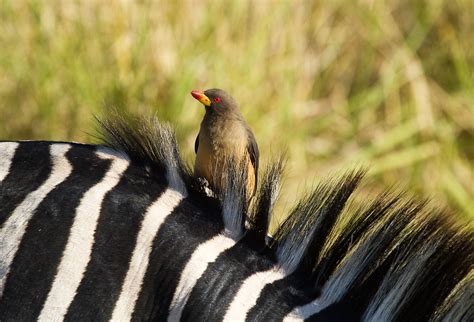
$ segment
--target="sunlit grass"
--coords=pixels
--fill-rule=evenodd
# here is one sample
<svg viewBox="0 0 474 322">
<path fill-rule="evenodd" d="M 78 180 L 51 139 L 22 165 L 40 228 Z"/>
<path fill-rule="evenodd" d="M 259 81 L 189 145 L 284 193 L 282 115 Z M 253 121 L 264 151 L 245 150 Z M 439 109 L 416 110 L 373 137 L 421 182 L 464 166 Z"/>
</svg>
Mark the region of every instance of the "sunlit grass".
<svg viewBox="0 0 474 322">
<path fill-rule="evenodd" d="M 438 206 L 448 207 L 465 216 L 474 217 L 474 75 L 473 1 L 270 1 L 97 1 L 24 1 L 0 0 L 0 139 L 44 139 L 88 141 L 94 122 L 92 114 L 102 114 L 111 106 L 142 114 L 154 113 L 175 125 L 182 149 L 189 161 L 193 161 L 193 145 L 203 110 L 189 94 L 189 90 L 216 87 L 225 88 L 236 97 L 246 118 L 256 134 L 264 161 L 273 153 L 288 149 L 289 169 L 285 182 L 283 206 L 320 178 L 339 169 L 364 164 L 370 166 L 371 191 L 394 185 L 407 188 L 415 194 L 433 199 Z"/>
</svg>

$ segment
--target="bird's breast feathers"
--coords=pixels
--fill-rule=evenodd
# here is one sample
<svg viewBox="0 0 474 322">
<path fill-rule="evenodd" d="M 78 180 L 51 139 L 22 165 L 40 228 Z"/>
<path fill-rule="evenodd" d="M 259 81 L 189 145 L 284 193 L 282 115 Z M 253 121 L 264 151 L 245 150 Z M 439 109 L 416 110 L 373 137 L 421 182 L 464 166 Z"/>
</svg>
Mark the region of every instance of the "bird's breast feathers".
<svg viewBox="0 0 474 322">
<path fill-rule="evenodd" d="M 205 177 L 209 177 L 214 170 L 213 168 L 219 164 L 221 164 L 224 158 L 232 157 L 238 160 L 245 155 L 248 139 L 247 133 L 245 127 L 240 124 L 236 124 L 233 122 L 220 122 L 217 124 L 215 123 L 210 126 L 203 124 L 199 133 L 199 143 L 196 156 L 195 170 L 196 174 Z"/>
<path fill-rule="evenodd" d="M 240 152 L 246 149 L 248 139 L 248 135 L 245 127 L 242 123 L 235 120 L 221 120 L 220 122 L 216 122 L 210 126 L 201 127 L 200 135 L 203 134 L 203 140 L 200 139 L 200 143 L 207 143 L 211 145 L 211 149 L 215 152 L 223 151 L 233 152 L 231 151 Z"/>
</svg>

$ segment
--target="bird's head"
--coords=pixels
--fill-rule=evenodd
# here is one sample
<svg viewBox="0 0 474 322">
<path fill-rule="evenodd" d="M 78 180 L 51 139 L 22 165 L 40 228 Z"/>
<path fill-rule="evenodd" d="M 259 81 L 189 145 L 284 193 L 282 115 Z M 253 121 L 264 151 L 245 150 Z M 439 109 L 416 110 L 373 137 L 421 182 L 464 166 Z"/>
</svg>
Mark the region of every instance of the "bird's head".
<svg viewBox="0 0 474 322">
<path fill-rule="evenodd" d="M 222 112 L 224 113 L 229 112 L 238 112 L 238 106 L 234 98 L 225 91 L 221 89 L 209 89 L 205 91 L 197 90 L 193 90 L 191 93 L 192 96 L 200 102 L 206 107 L 206 111 L 219 113 Z"/>
</svg>

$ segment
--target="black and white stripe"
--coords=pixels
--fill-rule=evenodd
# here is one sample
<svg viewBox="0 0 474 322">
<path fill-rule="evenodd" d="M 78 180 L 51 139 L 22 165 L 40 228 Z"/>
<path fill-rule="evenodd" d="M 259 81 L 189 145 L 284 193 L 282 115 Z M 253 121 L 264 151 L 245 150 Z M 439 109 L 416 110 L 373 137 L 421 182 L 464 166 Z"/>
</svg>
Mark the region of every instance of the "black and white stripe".
<svg viewBox="0 0 474 322">
<path fill-rule="evenodd" d="M 69 176 L 71 172 L 71 168 L 70 164 L 65 157 L 65 153 L 69 150 L 70 146 L 66 144 L 56 144 L 50 146 L 50 150 L 52 169 L 48 178 L 38 188 L 26 195 L 24 199 L 18 204 L 8 218 L 4 221 L 0 230 L 0 271 L 5 272 L 0 280 L 0 293 L 3 293 L 5 287 L 6 279 L 9 273 L 13 259 L 15 258 L 21 242 L 29 223 L 36 211 L 39 205 L 52 190 Z"/>
<path fill-rule="evenodd" d="M 28 305 L 31 316 L 38 316 L 52 283 L 65 247 L 69 232 L 74 221 L 74 214 L 85 192 L 101 180 L 110 162 L 103 161 L 86 151 L 73 147 L 61 146 L 68 149 L 63 160 L 68 166 L 61 168 L 70 174 L 60 183 L 41 201 L 26 227 L 26 233 L 19 246 L 18 251 L 12 264 L 12 272 L 8 275 L 7 284 L 3 296 L 2 307 L 9 310 L 17 310 L 18 314 L 25 314 L 23 305 Z M 96 167 L 83 166 L 89 162 L 93 162 Z M 22 299 L 22 303 L 17 303 L 18 299 Z M 10 234 L 6 232 L 1 238 Z M 51 150 L 57 147 L 50 145 Z"/>
<path fill-rule="evenodd" d="M 104 233 L 98 230 L 99 216 L 104 215 L 110 210 L 101 211 L 107 193 L 116 187 L 123 173 L 129 164 L 128 160 L 119 158 L 112 158 L 111 155 L 98 150 L 97 156 L 102 159 L 112 159 L 109 169 L 104 175 L 103 179 L 91 188 L 85 193 L 78 206 L 74 215 L 74 221 L 69 233 L 68 239 L 53 283 L 39 317 L 41 321 L 59 320 L 63 319 L 67 312 L 69 307 L 73 305 L 80 306 L 80 297 L 83 293 L 78 292 L 79 287 L 87 287 L 89 272 L 95 268 L 92 255 L 96 252 L 100 252 L 100 242 L 104 235 L 96 233 Z M 94 276 L 95 272 L 89 273 Z M 87 308 L 86 304 L 82 309 Z"/>
<path fill-rule="evenodd" d="M 183 165 L 171 130 L 153 121 L 136 128 L 124 123 L 105 123 L 106 142 L 111 147 L 51 142 L 0 142 L 0 320 L 37 320 L 46 321 L 75 320 L 119 321 L 140 320 L 175 321 L 183 320 L 202 321 L 316 321 L 447 320 L 470 321 L 473 316 L 472 300 L 474 256 L 472 228 L 460 227 L 444 214 L 423 212 L 420 204 L 385 195 L 363 207 L 343 210 L 346 202 L 362 177 L 359 171 L 319 185 L 312 194 L 298 204 L 275 234 L 276 242 L 265 244 L 265 238 L 277 188 L 278 164 L 264 175 L 254 208 L 248 214 L 248 227 L 244 228 L 244 214 L 241 175 L 235 175 L 233 184 L 221 196 L 224 204 L 204 194 Z M 237 174 L 239 169 L 229 169 L 230 175 Z"/>
<path fill-rule="evenodd" d="M 4 144 L 4 145 L 0 160 L 0 182 L 2 182 L 7 175 L 8 175 L 13 158 L 15 152 L 19 144 L 14 142 L 10 142 L 12 143 Z"/>
</svg>

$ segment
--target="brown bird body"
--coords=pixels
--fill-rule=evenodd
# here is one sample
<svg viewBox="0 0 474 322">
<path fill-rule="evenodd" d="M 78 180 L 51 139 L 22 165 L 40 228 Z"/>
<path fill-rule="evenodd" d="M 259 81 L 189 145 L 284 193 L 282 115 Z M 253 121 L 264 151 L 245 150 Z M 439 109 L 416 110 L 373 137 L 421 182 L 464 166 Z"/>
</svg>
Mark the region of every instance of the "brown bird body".
<svg viewBox="0 0 474 322">
<path fill-rule="evenodd" d="M 254 135 L 244 120 L 234 99 L 224 91 L 219 89 L 211 89 L 204 92 L 200 91 L 193 91 L 192 95 L 206 107 L 206 112 L 201 124 L 199 133 L 196 139 L 195 147 L 196 157 L 194 171 L 195 175 L 206 179 L 212 188 L 217 189 L 221 189 L 225 178 L 224 163 L 229 160 L 246 165 L 247 169 L 246 192 L 247 190 L 247 201 L 250 201 L 255 192 L 257 182 L 259 153 L 257 144 Z"/>
</svg>

